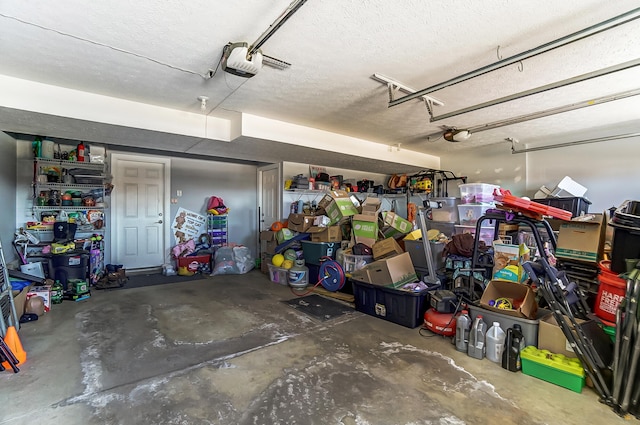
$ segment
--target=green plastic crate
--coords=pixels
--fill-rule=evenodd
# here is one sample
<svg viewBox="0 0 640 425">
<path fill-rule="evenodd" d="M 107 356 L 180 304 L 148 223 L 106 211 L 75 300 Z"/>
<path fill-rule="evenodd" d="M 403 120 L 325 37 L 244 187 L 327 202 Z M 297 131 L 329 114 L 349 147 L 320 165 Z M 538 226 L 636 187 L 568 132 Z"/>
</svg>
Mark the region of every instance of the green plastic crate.
<svg viewBox="0 0 640 425">
<path fill-rule="evenodd" d="M 528 346 L 521 351 L 522 373 L 547 381 L 576 392 L 581 393 L 585 383 L 585 373 L 581 363 L 578 359 L 565 357 L 564 355 L 551 353 L 547 350 L 540 350 L 533 346 Z"/>
</svg>

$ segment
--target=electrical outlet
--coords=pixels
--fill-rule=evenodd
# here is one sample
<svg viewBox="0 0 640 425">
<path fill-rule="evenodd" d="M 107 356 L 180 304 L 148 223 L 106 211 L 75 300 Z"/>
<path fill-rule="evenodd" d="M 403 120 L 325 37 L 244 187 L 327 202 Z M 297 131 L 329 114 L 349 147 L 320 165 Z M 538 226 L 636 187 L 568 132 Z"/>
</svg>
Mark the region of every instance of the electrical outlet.
<svg viewBox="0 0 640 425">
<path fill-rule="evenodd" d="M 176 192 L 176 196 L 179 197 L 183 196 L 182 195 L 182 190 L 177 190 Z"/>
</svg>

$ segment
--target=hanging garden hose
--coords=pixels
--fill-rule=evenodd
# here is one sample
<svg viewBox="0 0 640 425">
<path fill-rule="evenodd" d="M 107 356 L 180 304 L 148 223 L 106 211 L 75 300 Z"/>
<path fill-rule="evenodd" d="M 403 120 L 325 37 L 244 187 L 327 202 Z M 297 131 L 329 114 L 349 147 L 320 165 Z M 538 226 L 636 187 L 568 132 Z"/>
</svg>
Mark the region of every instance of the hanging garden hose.
<svg viewBox="0 0 640 425">
<path fill-rule="evenodd" d="M 340 290 L 344 286 L 346 279 L 342 266 L 330 257 L 321 257 L 321 263 L 318 275 L 318 281 L 309 289 L 302 292 L 299 291 L 290 286 L 291 292 L 300 297 L 305 296 L 312 292 L 317 286 L 322 285 L 327 290 L 333 292 Z"/>
</svg>

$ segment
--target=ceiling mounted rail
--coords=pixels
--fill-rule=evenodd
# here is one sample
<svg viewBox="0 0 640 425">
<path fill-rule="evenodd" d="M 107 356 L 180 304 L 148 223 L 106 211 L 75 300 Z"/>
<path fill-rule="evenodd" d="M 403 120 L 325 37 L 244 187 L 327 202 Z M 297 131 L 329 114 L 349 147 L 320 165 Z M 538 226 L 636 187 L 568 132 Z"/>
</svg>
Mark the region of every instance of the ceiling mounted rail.
<svg viewBox="0 0 640 425">
<path fill-rule="evenodd" d="M 566 86 L 631 68 L 640 65 L 640 59 L 637 59 L 623 63 L 580 75 L 556 82 L 511 95 L 478 104 L 465 108 L 450 112 L 437 116 L 431 116 L 430 122 L 437 121 L 496 105 L 504 103 Z"/>
<path fill-rule="evenodd" d="M 602 142 L 607 141 L 613 140 L 617 140 L 634 137 L 639 137 L 640 133 L 636 132 L 637 133 L 630 133 L 618 135 L 608 136 L 598 138 L 582 140 L 557 144 L 556 145 L 544 146 L 530 148 L 519 150 L 515 150 L 513 144 L 513 140 L 509 140 L 512 142 L 512 154 L 517 154 L 538 151 L 568 147 L 579 145 Z"/>
<path fill-rule="evenodd" d="M 257 52 L 260 48 L 282 25 L 301 7 L 305 4 L 307 0 L 294 0 L 285 10 L 270 26 L 249 48 L 248 53 L 249 57 L 250 56 Z"/>
<path fill-rule="evenodd" d="M 476 133 L 484 131 L 528 121 L 558 114 L 587 107 L 589 107 L 634 96 L 640 95 L 640 89 L 636 89 L 592 99 L 587 100 L 558 107 L 519 116 L 507 119 L 470 127 L 467 130 L 472 133 Z"/>
<path fill-rule="evenodd" d="M 640 18 L 640 7 L 630 11 L 581 30 L 531 49 L 469 72 L 402 97 L 389 102 L 389 107 L 395 106 L 405 102 L 431 93 L 436 91 L 504 67 L 549 51 L 569 44 L 634 20 Z"/>
<path fill-rule="evenodd" d="M 389 92 L 389 100 L 392 101 L 397 90 L 408 94 L 416 93 L 416 90 L 405 85 L 391 78 L 384 75 L 378 73 L 374 73 L 371 77 L 372 79 L 387 85 Z M 429 116 L 433 116 L 433 106 L 444 106 L 444 102 L 431 96 L 425 96 L 421 96 L 419 100 L 423 100 L 429 112 Z"/>
</svg>

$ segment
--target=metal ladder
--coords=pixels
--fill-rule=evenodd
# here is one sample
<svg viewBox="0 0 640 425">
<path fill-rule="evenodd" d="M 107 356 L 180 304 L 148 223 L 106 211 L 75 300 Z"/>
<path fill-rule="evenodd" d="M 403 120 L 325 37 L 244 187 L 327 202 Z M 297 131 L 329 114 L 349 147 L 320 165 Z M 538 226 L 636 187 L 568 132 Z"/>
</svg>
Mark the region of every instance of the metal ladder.
<svg viewBox="0 0 640 425">
<path fill-rule="evenodd" d="M 1 242 L 0 243 L 0 309 L 2 314 L 0 316 L 0 336 L 5 337 L 9 325 L 19 329 L 19 323 L 12 293 L 12 289 L 6 264 Z"/>
<path fill-rule="evenodd" d="M 430 285 L 435 285 L 439 286 L 441 283 L 436 273 L 432 251 L 431 247 L 431 243 L 427 236 L 427 227 L 425 218 L 426 212 L 425 208 L 418 208 L 417 214 L 418 222 L 419 229 L 421 230 L 423 243 L 424 254 L 425 254 L 428 271 L 428 276 L 423 277 L 424 282 Z"/>
</svg>

